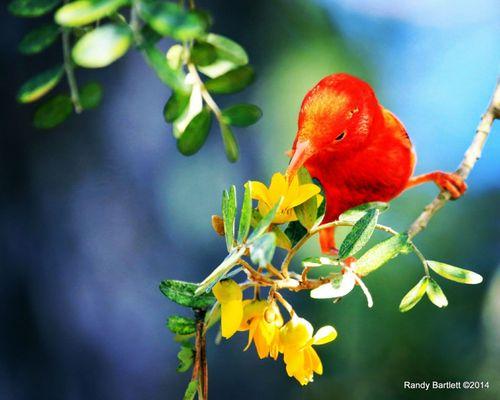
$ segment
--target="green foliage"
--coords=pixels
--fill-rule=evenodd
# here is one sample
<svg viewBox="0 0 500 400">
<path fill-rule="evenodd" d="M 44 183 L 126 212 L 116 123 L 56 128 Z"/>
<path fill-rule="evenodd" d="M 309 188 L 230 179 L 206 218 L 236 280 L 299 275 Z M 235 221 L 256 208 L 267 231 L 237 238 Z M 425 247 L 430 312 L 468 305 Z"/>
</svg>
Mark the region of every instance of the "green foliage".
<svg viewBox="0 0 500 400">
<path fill-rule="evenodd" d="M 277 212 L 283 201 L 282 197 L 274 206 L 258 223 L 249 237 L 247 242 L 252 242 L 258 238 L 267 231 Z"/>
<path fill-rule="evenodd" d="M 252 209 L 251 186 L 250 184 L 245 185 L 245 189 L 243 201 L 241 209 L 239 224 L 238 233 L 238 243 L 241 244 L 247 239 L 250 229 L 251 225 Z"/>
<path fill-rule="evenodd" d="M 95 82 L 90 82 L 82 87 L 80 91 L 80 100 L 82 108 L 86 110 L 92 109 L 97 107 L 100 103 L 102 99 L 103 93 L 102 87 L 99 83 Z"/>
<path fill-rule="evenodd" d="M 212 64 L 216 60 L 217 56 L 216 50 L 214 46 L 208 43 L 196 41 L 191 50 L 190 58 L 191 62 L 199 66 L 206 66 Z"/>
<path fill-rule="evenodd" d="M 426 292 L 427 287 L 429 283 L 429 277 L 425 276 L 403 297 L 398 309 L 402 312 L 406 312 L 413 308 L 421 299 Z"/>
<path fill-rule="evenodd" d="M 205 309 L 213 305 L 216 301 L 214 296 L 210 293 L 206 293 L 195 296 L 195 292 L 199 286 L 194 283 L 174 280 L 166 280 L 161 282 L 160 289 L 163 294 L 172 301 L 180 305 L 196 309 Z"/>
<path fill-rule="evenodd" d="M 270 232 L 264 234 L 254 241 L 250 247 L 250 255 L 252 262 L 258 265 L 263 268 L 269 263 L 270 263 L 274 255 L 275 250 L 276 246 L 276 236 L 274 232 Z"/>
<path fill-rule="evenodd" d="M 78 1 L 71 2 L 59 8 L 55 14 L 55 21 L 59 24 L 66 27 L 78 27 L 86 25 L 102 19 L 113 14 L 121 7 L 128 3 L 128 0 L 76 0 Z"/>
<path fill-rule="evenodd" d="M 235 222 L 237 206 L 236 189 L 234 185 L 232 185 L 229 191 L 223 191 L 222 204 L 222 215 L 224 223 L 224 229 L 227 247 L 228 251 L 231 251 L 234 245 L 234 238 Z"/>
<path fill-rule="evenodd" d="M 60 81 L 63 75 L 63 69 L 60 65 L 40 73 L 22 85 L 17 94 L 17 100 L 21 103 L 29 103 L 38 100 L 54 88 Z"/>
<path fill-rule="evenodd" d="M 344 259 L 355 254 L 362 249 L 372 236 L 376 226 L 379 214 L 379 209 L 373 208 L 368 210 L 368 212 L 356 222 L 352 229 L 341 244 L 339 251 L 339 258 Z"/>
<path fill-rule="evenodd" d="M 161 2 L 154 0 L 141 0 L 139 4 L 139 12 L 142 18 L 159 34 L 163 36 L 169 36 L 175 39 L 183 41 L 194 39 L 202 35 L 206 26 L 205 22 L 198 14 L 184 10 L 181 6 L 171 2 Z"/>
<path fill-rule="evenodd" d="M 173 122 L 181 116 L 188 106 L 191 93 L 186 92 L 182 91 L 173 91 L 170 97 L 166 103 L 164 107 L 163 114 L 166 122 Z"/>
<path fill-rule="evenodd" d="M 226 156 L 229 162 L 236 162 L 238 158 L 239 154 L 239 147 L 233 132 L 229 126 L 222 122 L 218 125 L 220 126 L 220 130 L 224 145 Z"/>
<path fill-rule="evenodd" d="M 317 197 L 315 196 L 303 203 L 294 208 L 295 213 L 300 223 L 309 231 L 316 223 L 318 218 L 318 210 Z M 300 184 L 309 184 L 313 183 L 312 179 L 309 173 L 305 167 L 301 167 L 298 172 L 298 178 Z"/>
<path fill-rule="evenodd" d="M 16 16 L 21 17 L 38 17 L 46 14 L 52 10 L 61 0 L 14 0 L 9 3 L 8 8 L 9 12 Z"/>
<path fill-rule="evenodd" d="M 23 38 L 20 43 L 18 47 L 19 52 L 26 55 L 36 54 L 41 52 L 51 45 L 56 40 L 60 33 L 60 28 L 56 25 L 51 23 L 49 24 L 45 24 L 27 33 Z"/>
<path fill-rule="evenodd" d="M 198 152 L 205 142 L 208 136 L 212 122 L 212 115 L 209 109 L 205 107 L 205 108 L 192 119 L 180 137 L 177 141 L 177 149 L 184 155 L 189 156 Z"/>
<path fill-rule="evenodd" d="M 75 45 L 72 52 L 72 57 L 76 64 L 88 68 L 99 68 L 108 66 L 126 53 L 132 43 L 132 32 L 127 25 L 121 24 L 107 24 L 85 34 Z"/>
<path fill-rule="evenodd" d="M 356 263 L 356 271 L 358 275 L 365 276 L 379 268 L 391 259 L 395 257 L 403 251 L 407 247 L 408 241 L 408 235 L 404 234 L 398 234 L 379 243 L 362 255 Z"/>
<path fill-rule="evenodd" d="M 318 257 L 310 257 L 303 259 L 302 264 L 304 268 L 314 268 L 326 266 L 340 266 L 341 264 L 340 260 L 337 259 L 330 256 L 322 256 Z"/>
<path fill-rule="evenodd" d="M 198 380 L 195 379 L 190 381 L 187 387 L 183 397 L 183 400 L 193 400 L 197 392 L 198 384 Z"/>
<path fill-rule="evenodd" d="M 244 127 L 254 124 L 262 117 L 262 112 L 259 107 L 251 104 L 238 104 L 227 108 L 222 111 L 222 117 L 225 123 L 229 125 L 235 126 Z"/>
<path fill-rule="evenodd" d="M 169 317 L 167 321 L 167 326 L 169 330 L 173 333 L 181 335 L 189 335 L 195 333 L 196 329 L 196 324 L 194 320 L 190 318 L 185 317 L 176 315 Z"/>
<path fill-rule="evenodd" d="M 160 80 L 175 91 L 187 92 L 187 90 L 184 82 L 185 74 L 179 69 L 174 69 L 169 65 L 165 56 L 158 48 L 150 44 L 145 44 L 142 49 L 148 63 L 155 71 Z"/>
<path fill-rule="evenodd" d="M 441 288 L 434 279 L 428 277 L 428 284 L 426 290 L 427 295 L 433 304 L 440 308 L 448 306 L 448 301 Z"/>
<path fill-rule="evenodd" d="M 253 69 L 249 66 L 241 66 L 226 73 L 218 77 L 208 80 L 205 84 L 206 89 L 210 92 L 216 94 L 232 94 L 243 90 L 254 81 L 255 75 Z"/>
<path fill-rule="evenodd" d="M 369 202 L 356 207 L 354 207 L 346 211 L 339 216 L 339 220 L 342 221 L 355 222 L 366 214 L 369 210 L 373 209 L 377 209 L 381 213 L 385 212 L 389 208 L 389 204 L 382 202 Z"/>
<path fill-rule="evenodd" d="M 177 367 L 177 372 L 186 372 L 190 368 L 194 361 L 195 353 L 192 343 L 182 343 L 180 350 L 177 356 L 179 363 Z"/>
<path fill-rule="evenodd" d="M 307 229 L 298 221 L 293 221 L 291 222 L 290 222 L 285 230 L 285 233 L 289 239 L 293 247 L 307 234 Z"/>
<path fill-rule="evenodd" d="M 482 276 L 472 271 L 460 268 L 447 264 L 440 262 L 427 260 L 427 265 L 435 272 L 445 278 L 459 283 L 468 284 L 477 284 L 481 283 L 483 279 Z"/>
<path fill-rule="evenodd" d="M 211 44 L 215 48 L 217 56 L 219 59 L 231 62 L 235 66 L 242 66 L 248 64 L 248 56 L 245 50 L 239 44 L 228 38 L 224 36 L 212 33 L 209 33 L 204 39 L 207 43 Z"/>
<path fill-rule="evenodd" d="M 35 113 L 33 124 L 37 129 L 51 129 L 57 126 L 66 120 L 72 112 L 72 103 L 69 96 L 60 94 L 52 98 L 40 106 Z"/>
</svg>

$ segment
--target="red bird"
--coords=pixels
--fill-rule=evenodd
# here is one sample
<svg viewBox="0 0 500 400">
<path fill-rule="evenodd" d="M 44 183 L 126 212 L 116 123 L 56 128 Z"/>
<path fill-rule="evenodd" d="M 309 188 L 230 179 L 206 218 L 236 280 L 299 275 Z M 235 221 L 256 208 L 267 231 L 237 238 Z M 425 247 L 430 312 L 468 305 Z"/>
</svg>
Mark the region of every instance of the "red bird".
<svg viewBox="0 0 500 400">
<path fill-rule="evenodd" d="M 402 123 L 388 110 L 379 103 L 372 88 L 366 82 L 345 73 L 328 75 L 306 94 L 301 106 L 298 123 L 298 129 L 291 153 L 292 157 L 287 172 L 290 177 L 303 165 L 307 168 L 311 175 L 319 180 L 325 190 L 326 198 L 326 211 L 324 222 L 336 220 L 342 212 L 363 203 L 377 201 L 388 202 L 410 187 L 432 181 L 442 190 L 448 191 L 455 200 L 466 191 L 466 185 L 462 178 L 455 174 L 438 171 L 413 177 L 416 156 L 412 144 Z M 320 242 L 322 251 L 335 253 L 334 229 L 320 231 Z"/>
</svg>

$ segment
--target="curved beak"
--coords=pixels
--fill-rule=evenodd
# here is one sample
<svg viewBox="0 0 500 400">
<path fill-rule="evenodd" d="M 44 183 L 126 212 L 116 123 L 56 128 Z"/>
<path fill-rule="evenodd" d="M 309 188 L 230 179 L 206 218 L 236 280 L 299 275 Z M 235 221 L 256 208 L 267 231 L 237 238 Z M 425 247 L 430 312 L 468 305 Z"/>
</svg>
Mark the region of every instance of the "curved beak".
<svg viewBox="0 0 500 400">
<path fill-rule="evenodd" d="M 297 141 L 295 147 L 292 151 L 292 157 L 286 172 L 287 176 L 291 178 L 295 175 L 301 166 L 309 159 L 312 154 L 312 148 L 308 140 L 303 141 Z"/>
</svg>

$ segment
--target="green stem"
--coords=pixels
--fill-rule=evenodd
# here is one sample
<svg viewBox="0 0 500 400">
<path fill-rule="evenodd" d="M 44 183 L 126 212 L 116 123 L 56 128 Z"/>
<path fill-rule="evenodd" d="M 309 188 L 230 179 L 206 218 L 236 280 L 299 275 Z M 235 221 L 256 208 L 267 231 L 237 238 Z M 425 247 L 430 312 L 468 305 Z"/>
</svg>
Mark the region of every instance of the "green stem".
<svg viewBox="0 0 500 400">
<path fill-rule="evenodd" d="M 70 50 L 70 29 L 64 29 L 62 35 L 63 52 L 64 68 L 68 84 L 70 91 L 70 95 L 72 103 L 73 103 L 74 111 L 79 114 L 83 111 L 83 108 L 80 101 L 79 92 L 74 72 L 74 67 L 71 59 Z"/>
</svg>

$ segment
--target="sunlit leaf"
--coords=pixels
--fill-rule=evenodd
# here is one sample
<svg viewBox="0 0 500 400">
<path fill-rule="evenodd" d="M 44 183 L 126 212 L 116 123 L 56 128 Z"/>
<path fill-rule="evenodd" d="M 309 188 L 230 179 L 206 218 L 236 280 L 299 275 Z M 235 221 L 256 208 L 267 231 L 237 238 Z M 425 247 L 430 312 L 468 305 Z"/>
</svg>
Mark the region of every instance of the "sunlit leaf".
<svg viewBox="0 0 500 400">
<path fill-rule="evenodd" d="M 23 38 L 20 43 L 18 47 L 19 51 L 23 54 L 29 55 L 38 53 L 42 51 L 51 45 L 57 38 L 60 33 L 60 28 L 56 25 L 52 23 L 48 24 L 45 24 L 27 33 Z"/>
<path fill-rule="evenodd" d="M 192 400 L 194 399 L 197 392 L 198 384 L 198 380 L 196 379 L 190 381 L 187 387 L 183 397 L 183 400 Z"/>
<path fill-rule="evenodd" d="M 87 33 L 81 38 L 78 41 L 73 48 L 72 53 L 72 57 L 76 64 L 88 68 L 98 68 L 107 66 L 123 56 L 128 50 L 132 42 L 132 33 L 130 29 L 127 25 L 119 24 L 109 24 L 99 27 Z"/>
<path fill-rule="evenodd" d="M 38 17 L 48 13 L 61 1 L 59 0 L 14 0 L 9 3 L 8 8 L 9 12 L 14 15 L 20 17 Z"/>
<path fill-rule="evenodd" d="M 227 94 L 239 92 L 244 89 L 253 82 L 255 76 L 253 69 L 249 66 L 242 66 L 228 72 L 216 78 L 206 81 L 205 86 L 209 92 L 217 94 Z"/>
<path fill-rule="evenodd" d="M 191 318 L 183 317 L 184 316 L 173 315 L 168 318 L 167 322 L 167 326 L 169 330 L 173 333 L 181 335 L 187 335 L 195 333 L 196 327 L 195 321 Z"/>
<path fill-rule="evenodd" d="M 76 27 L 83 26 L 104 18 L 116 12 L 119 8 L 128 3 L 128 0 L 76 0 L 78 1 L 71 2 L 59 8 L 55 14 L 55 21 L 59 24 L 68 27 Z"/>
<path fill-rule="evenodd" d="M 453 281 L 465 284 L 480 284 L 483 280 L 482 276 L 472 271 L 465 269 L 460 268 L 447 264 L 440 262 L 428 260 L 427 261 L 428 266 L 435 272 L 445 278 Z"/>
<path fill-rule="evenodd" d="M 213 63 L 206 66 L 198 66 L 198 70 L 210 78 L 215 78 L 219 77 L 236 68 L 237 65 L 230 61 L 218 59 Z"/>
<path fill-rule="evenodd" d="M 250 247 L 250 257 L 253 263 L 257 264 L 261 267 L 265 267 L 273 258 L 276 246 L 276 237 L 274 233 L 270 232 L 264 234 L 255 240 Z"/>
<path fill-rule="evenodd" d="M 239 44 L 228 38 L 224 36 L 212 33 L 210 33 L 203 39 L 207 42 L 214 46 L 216 50 L 218 57 L 224 60 L 228 60 L 236 65 L 244 65 L 248 64 L 248 56 L 243 48 Z"/>
<path fill-rule="evenodd" d="M 300 223 L 308 230 L 312 228 L 315 224 L 317 220 L 318 207 L 317 200 L 317 196 L 313 196 L 305 202 L 302 203 L 295 207 L 294 210 Z M 309 173 L 305 167 L 301 167 L 297 173 L 300 185 L 310 184 L 313 183 L 312 179 Z"/>
<path fill-rule="evenodd" d="M 266 232 L 275 217 L 276 213 L 283 201 L 283 196 L 264 217 L 260 220 L 248 239 L 248 242 L 251 242 L 261 236 L 265 232 Z"/>
<path fill-rule="evenodd" d="M 408 241 L 408 234 L 398 234 L 379 243 L 370 249 L 359 258 L 356 262 L 356 273 L 361 276 L 365 276 L 374 271 L 399 254 L 402 250 L 406 248 Z"/>
<path fill-rule="evenodd" d="M 220 125 L 220 130 L 224 145 L 226 156 L 229 162 L 236 162 L 238 158 L 239 154 L 239 147 L 233 132 L 229 126 L 221 122 Z"/>
<path fill-rule="evenodd" d="M 37 75 L 22 85 L 17 94 L 17 100 L 21 103 L 29 103 L 37 100 L 46 94 L 58 84 L 63 75 L 63 70 L 62 66 L 56 66 Z"/>
<path fill-rule="evenodd" d="M 212 121 L 212 116 L 211 112 L 208 108 L 204 108 L 200 113 L 193 118 L 177 141 L 177 149 L 184 155 L 189 156 L 198 152 L 206 141 L 209 133 Z"/>
<path fill-rule="evenodd" d="M 341 262 L 337 259 L 333 257 L 327 256 L 321 256 L 317 257 L 309 257 L 302 260 L 302 266 L 305 268 L 314 268 L 326 266 L 340 266 Z"/>
<path fill-rule="evenodd" d="M 371 237 L 375 229 L 377 222 L 379 213 L 378 209 L 372 208 L 364 216 L 357 221 L 342 243 L 339 250 L 339 258 L 344 259 L 355 254 L 364 247 Z"/>
<path fill-rule="evenodd" d="M 184 59 L 184 55 L 186 51 L 184 47 L 180 44 L 175 44 L 170 47 L 166 53 L 166 58 L 168 63 L 171 68 L 176 69 L 180 69 L 183 64 Z"/>
<path fill-rule="evenodd" d="M 429 282 L 427 276 L 424 276 L 403 298 L 399 306 L 399 310 L 402 312 L 406 312 L 413 308 L 421 299 L 426 292 L 427 286 Z"/>
<path fill-rule="evenodd" d="M 228 125 L 237 126 L 243 127 L 251 125 L 257 122 L 262 116 L 262 112 L 259 107 L 251 104 L 237 104 L 227 108 L 222 111 L 222 116 L 224 120 Z"/>
<path fill-rule="evenodd" d="M 145 44 L 142 48 L 143 53 L 145 56 L 148 63 L 155 71 L 157 75 L 163 83 L 170 87 L 175 91 L 186 92 L 188 91 L 184 82 L 185 76 L 181 69 L 173 69 L 168 63 L 164 53 L 159 50 L 158 48 L 151 44 Z"/>
<path fill-rule="evenodd" d="M 96 108 L 100 103 L 102 99 L 103 92 L 102 87 L 99 83 L 95 82 L 90 82 L 82 87 L 80 90 L 80 102 L 82 107 L 86 110 Z"/>
<path fill-rule="evenodd" d="M 155 30 L 161 35 L 173 37 L 175 39 L 183 41 L 193 39 L 202 35 L 205 28 L 205 21 L 197 14 L 186 10 L 177 4 L 170 2 L 161 2 L 153 0 L 141 0 L 139 4 L 139 12 L 142 18 Z"/>
<path fill-rule="evenodd" d="M 222 201 L 222 214 L 224 222 L 224 228 L 227 248 L 229 252 L 233 248 L 234 244 L 234 240 L 235 222 L 237 206 L 236 189 L 234 185 L 232 185 L 229 191 L 224 191 Z"/>
<path fill-rule="evenodd" d="M 70 97 L 66 95 L 57 95 L 44 103 L 35 111 L 33 124 L 37 129 L 52 129 L 66 120 L 73 111 L 72 103 Z"/>
<path fill-rule="evenodd" d="M 448 301 L 444 293 L 441 288 L 437 283 L 436 281 L 431 278 L 428 279 L 429 282 L 427 286 L 426 291 L 428 297 L 431 301 L 435 305 L 440 308 L 445 307 L 448 305 Z"/>
<path fill-rule="evenodd" d="M 216 300 L 214 296 L 210 293 L 205 293 L 195 296 L 195 292 L 198 288 L 197 284 L 188 282 L 173 280 L 166 280 L 161 282 L 160 289 L 163 294 L 172 301 L 178 304 L 186 307 L 202 309 L 208 308 L 214 304 Z"/>
<path fill-rule="evenodd" d="M 251 225 L 252 209 L 251 185 L 247 184 L 245 188 L 244 196 L 241 209 L 239 224 L 238 233 L 238 243 L 243 243 L 248 236 L 250 229 Z"/>
<path fill-rule="evenodd" d="M 193 346 L 189 343 L 183 343 L 179 352 L 177 356 L 179 363 L 177 367 L 177 372 L 186 372 L 190 368 L 194 361 L 195 353 Z"/>
<path fill-rule="evenodd" d="M 342 221 L 355 222 L 365 215 L 369 210 L 373 209 L 377 209 L 381 214 L 389 208 L 389 204 L 382 202 L 368 202 L 370 203 L 365 203 L 350 209 L 346 211 L 339 216 L 339 220 Z"/>
<path fill-rule="evenodd" d="M 354 275 L 351 271 L 346 271 L 344 274 L 340 273 L 334 275 L 331 281 L 312 290 L 311 290 L 310 294 L 311 298 L 320 299 L 325 299 L 338 298 L 343 297 L 349 293 L 354 289 L 356 281 Z"/>
</svg>

